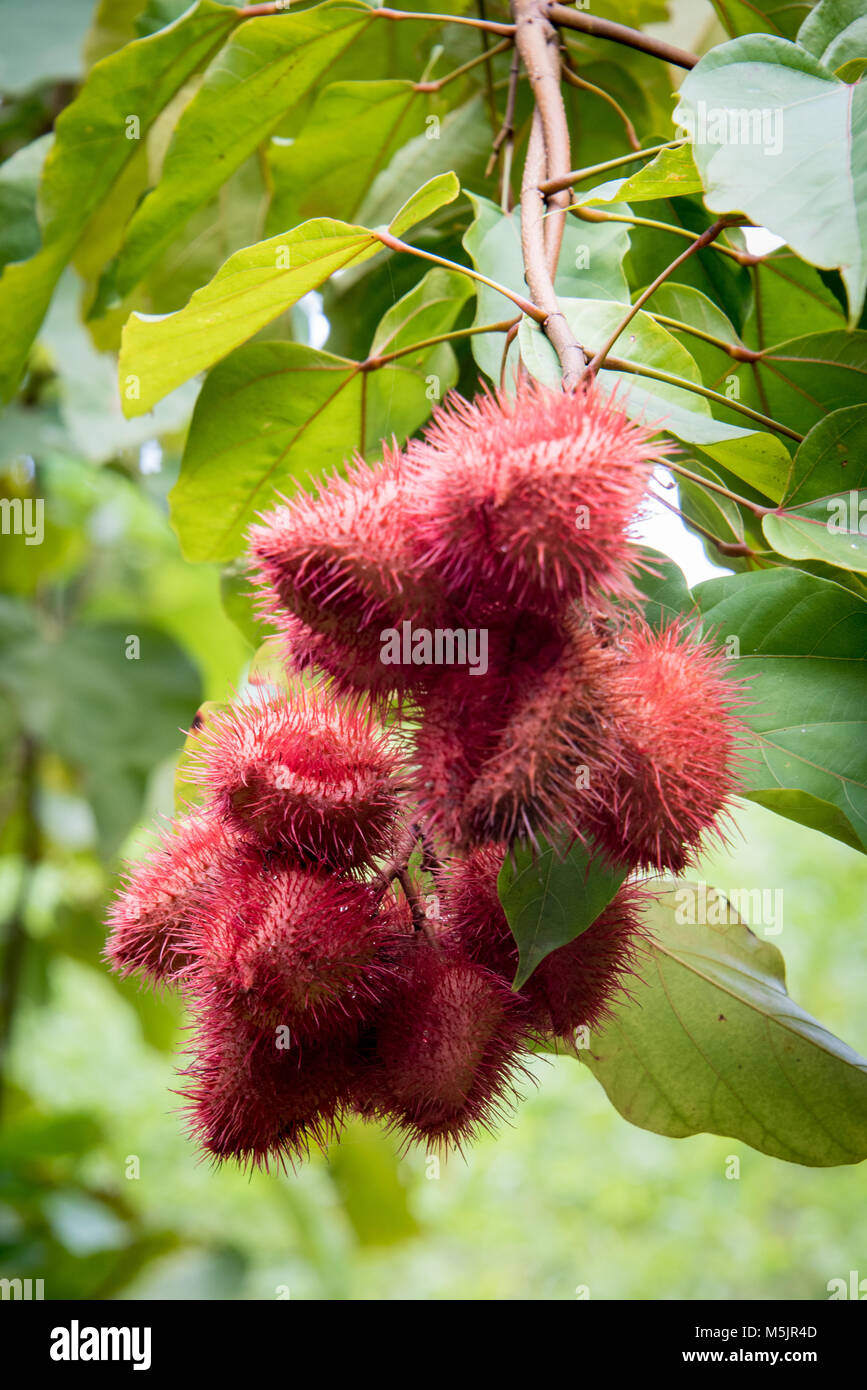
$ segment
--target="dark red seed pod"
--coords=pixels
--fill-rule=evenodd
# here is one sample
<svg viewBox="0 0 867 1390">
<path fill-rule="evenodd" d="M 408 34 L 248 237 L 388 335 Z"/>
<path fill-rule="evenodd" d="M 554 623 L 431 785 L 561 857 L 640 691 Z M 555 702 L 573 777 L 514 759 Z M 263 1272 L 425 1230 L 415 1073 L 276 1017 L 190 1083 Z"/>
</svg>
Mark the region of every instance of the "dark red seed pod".
<svg viewBox="0 0 867 1390">
<path fill-rule="evenodd" d="M 234 1011 L 210 1005 L 199 1013 L 192 1048 L 194 1059 L 182 1075 L 187 1079 L 183 1091 L 191 1132 L 206 1151 L 220 1161 L 231 1158 L 251 1167 L 286 1166 L 306 1157 L 311 1145 L 322 1149 L 338 1135 L 358 1061 L 352 1036 L 329 1040 L 328 1044 L 308 1041 L 301 1046 L 281 1027 L 264 1030 Z"/>
<path fill-rule="evenodd" d="M 636 617 L 623 636 L 623 655 L 615 674 L 610 704 L 613 714 L 612 742 L 619 749 L 616 768 L 604 797 L 587 798 L 583 826 L 611 858 L 631 865 L 681 872 L 709 835 L 721 835 L 737 785 L 746 732 L 737 711 L 745 699 L 742 685 L 729 677 L 723 653 L 709 641 L 698 641 L 686 622 L 680 619 L 657 633 Z"/>
<path fill-rule="evenodd" d="M 507 1113 L 518 1098 L 514 1086 L 521 1072 L 520 1051 L 526 1037 L 524 1014 L 505 983 L 488 970 L 456 952 L 449 952 L 420 937 L 399 981 L 388 994 L 377 1015 L 375 1059 L 368 1076 L 366 1101 L 411 1142 L 425 1143 L 429 1147 L 460 1147 Z"/>
<path fill-rule="evenodd" d="M 482 394 L 469 403 L 453 393 L 438 411 L 423 440 L 411 440 L 407 447 L 409 521 L 422 566 L 437 574 L 452 594 L 459 594 L 470 607 L 493 598 L 557 617 L 571 598 L 585 602 L 602 590 L 622 597 L 628 593 L 637 553 L 627 534 L 656 465 L 667 453 L 665 444 L 650 442 L 650 431 L 632 422 L 598 387 L 572 393 L 554 392 L 533 381 L 522 380 L 513 398 L 502 392 Z"/>
<path fill-rule="evenodd" d="M 348 466 L 345 478 L 331 478 L 315 500 L 303 493 L 270 513 L 249 534 L 262 615 L 280 630 L 287 629 L 286 614 L 291 614 L 305 626 L 289 623 L 287 635 L 295 649 L 295 659 L 325 669 L 343 688 L 364 688 L 379 696 L 416 687 L 426 678 L 417 666 L 382 662 L 383 632 L 400 628 L 402 623 L 436 627 L 443 597 L 415 560 L 407 533 L 404 466 L 399 450 L 385 446 L 383 462 L 373 467 L 358 459 Z"/>
<path fill-rule="evenodd" d="M 189 917 L 208 884 L 219 878 L 224 864 L 235 853 L 234 840 L 216 815 L 208 811 L 192 811 L 172 822 L 152 851 L 142 861 L 127 867 L 124 885 L 108 911 L 109 934 L 105 953 L 113 968 L 124 976 L 139 970 L 156 982 L 172 982 L 190 963 Z"/>
<path fill-rule="evenodd" d="M 199 997 L 214 999 L 256 1021 L 261 1027 L 289 1026 L 294 1036 L 321 1037 L 344 1031 L 364 1018 L 376 1004 L 387 969 L 376 959 L 393 927 L 379 913 L 375 888 L 325 872 L 277 866 L 265 872 L 245 857 L 236 859 L 233 876 L 202 901 L 191 928 L 198 945 L 198 958 L 189 976 L 190 987 Z"/>
<path fill-rule="evenodd" d="M 226 822 L 262 846 L 280 845 L 292 851 L 299 861 L 346 869 L 370 863 L 389 847 L 399 807 L 400 752 L 365 704 L 329 700 L 323 691 L 314 688 L 297 692 L 292 700 L 261 698 L 214 715 L 201 736 L 197 779 L 209 792 Z"/>
</svg>

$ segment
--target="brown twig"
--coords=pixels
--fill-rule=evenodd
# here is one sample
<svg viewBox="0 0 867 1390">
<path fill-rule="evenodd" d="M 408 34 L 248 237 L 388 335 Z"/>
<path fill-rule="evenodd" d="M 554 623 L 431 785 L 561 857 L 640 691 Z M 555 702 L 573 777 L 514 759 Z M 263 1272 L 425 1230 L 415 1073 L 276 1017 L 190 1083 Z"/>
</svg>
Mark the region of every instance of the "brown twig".
<svg viewBox="0 0 867 1390">
<path fill-rule="evenodd" d="M 387 19 L 397 22 L 408 20 L 424 21 L 434 23 L 454 23 L 469 26 L 502 36 L 511 36 L 514 32 L 514 25 L 510 24 L 471 18 L 467 16 L 404 11 L 386 8 L 370 9 L 366 17 Z M 288 14 L 290 10 L 289 0 L 269 0 L 269 3 L 260 3 L 243 6 L 237 10 L 239 18 L 244 19 L 280 14 Z"/>
<path fill-rule="evenodd" d="M 644 33 L 621 24 L 578 11 L 558 3 L 545 3 L 542 7 L 551 23 L 582 32 L 595 37 L 610 40 L 645 53 L 673 65 L 687 69 L 693 68 L 698 62 L 697 56 Z"/>
<path fill-rule="evenodd" d="M 731 225 L 732 219 L 728 217 L 722 217 L 713 223 L 652 281 L 638 297 L 599 351 L 593 357 L 586 367 L 586 375 L 592 378 L 629 324 L 660 286 L 689 258 L 713 242 L 727 226 Z"/>
<path fill-rule="evenodd" d="M 545 310 L 518 293 L 469 267 L 415 247 L 394 236 L 384 228 L 370 233 L 385 246 L 394 251 L 406 252 L 465 275 L 487 285 L 507 297 L 524 313 L 543 326 L 546 318 Z"/>
<path fill-rule="evenodd" d="M 556 191 L 560 188 L 566 188 L 585 180 L 626 164 L 630 164 L 641 158 L 654 157 L 665 150 L 676 148 L 686 143 L 686 140 L 675 140 L 643 149 L 637 148 L 634 154 L 624 155 L 578 170 L 571 171 L 560 179 L 546 180 L 541 187 L 541 191 L 547 195 Z"/>
<path fill-rule="evenodd" d="M 543 314 L 542 326 L 560 361 L 564 389 L 571 390 L 579 384 L 587 356 L 573 334 L 556 296 L 554 278 L 565 221 L 564 201 L 569 202 L 568 189 L 553 196 L 555 213 L 548 213 L 546 201 L 538 188 L 545 178 L 563 173 L 570 163 L 568 129 L 560 85 L 559 45 L 555 31 L 545 18 L 543 0 L 514 0 L 517 47 L 526 68 L 536 101 L 524 169 L 521 193 L 521 235 L 525 277 L 533 300 Z"/>
<path fill-rule="evenodd" d="M 561 366 L 564 390 L 573 390 L 580 382 L 588 356 L 575 338 L 558 301 L 548 264 L 543 232 L 545 204 L 537 186 L 545 167 L 545 154 L 541 120 L 537 110 L 534 116 L 524 169 L 521 197 L 521 234 L 525 276 L 532 295 L 542 314 L 541 326 L 557 354 Z"/>
<path fill-rule="evenodd" d="M 568 83 L 577 89 L 586 91 L 597 96 L 603 100 L 618 114 L 624 125 L 627 138 L 633 150 L 640 151 L 640 144 L 633 124 L 625 111 L 610 93 L 583 78 L 569 66 L 568 62 L 564 60 L 562 70 L 563 76 Z"/>
<path fill-rule="evenodd" d="M 500 149 L 505 145 L 503 164 L 500 201 L 502 210 L 507 213 L 511 211 L 511 168 L 514 145 L 515 127 L 514 122 L 520 66 L 520 56 L 516 47 L 514 48 L 510 70 L 506 106 L 502 124 L 493 141 L 492 153 L 484 175 L 489 178 L 493 171 Z"/>
<path fill-rule="evenodd" d="M 454 80 L 483 63 L 488 64 L 489 59 L 511 48 L 513 44 L 512 38 L 506 38 L 496 45 L 466 62 L 441 78 L 427 81 L 420 81 L 413 84 L 415 93 L 437 93 L 444 87 Z"/>
</svg>

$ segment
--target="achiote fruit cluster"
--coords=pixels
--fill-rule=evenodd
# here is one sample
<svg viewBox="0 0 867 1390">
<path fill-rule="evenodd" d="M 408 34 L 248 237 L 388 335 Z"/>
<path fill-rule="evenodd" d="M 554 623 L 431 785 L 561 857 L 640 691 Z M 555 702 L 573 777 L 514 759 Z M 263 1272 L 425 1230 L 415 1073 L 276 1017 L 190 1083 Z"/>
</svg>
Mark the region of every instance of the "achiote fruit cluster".
<svg viewBox="0 0 867 1390">
<path fill-rule="evenodd" d="M 627 532 L 664 450 L 596 389 L 567 396 L 524 382 L 515 395 L 447 402 L 425 435 L 371 467 L 359 459 L 319 490 L 276 507 L 250 534 L 252 564 L 261 605 L 279 635 L 290 694 L 260 688 L 207 722 L 195 742 L 199 804 L 171 826 L 149 858 L 132 867 L 112 911 L 108 953 L 116 968 L 181 988 L 191 1008 L 193 1035 L 184 1088 L 194 1130 L 211 1154 L 257 1163 L 290 1161 L 333 1138 L 349 1113 L 385 1121 L 409 1141 L 460 1147 L 514 1103 L 527 1049 L 602 1021 L 641 962 L 641 904 L 652 889 L 638 871 L 681 870 L 707 832 L 717 829 L 735 785 L 739 695 L 714 648 L 681 619 L 653 630 L 641 616 L 635 582 L 642 556 Z M 579 841 L 631 874 L 593 925 L 544 959 L 521 989 L 512 989 L 519 953 L 498 895 L 498 877 L 517 841 Z M 466 661 L 471 636 L 485 660 Z"/>
</svg>

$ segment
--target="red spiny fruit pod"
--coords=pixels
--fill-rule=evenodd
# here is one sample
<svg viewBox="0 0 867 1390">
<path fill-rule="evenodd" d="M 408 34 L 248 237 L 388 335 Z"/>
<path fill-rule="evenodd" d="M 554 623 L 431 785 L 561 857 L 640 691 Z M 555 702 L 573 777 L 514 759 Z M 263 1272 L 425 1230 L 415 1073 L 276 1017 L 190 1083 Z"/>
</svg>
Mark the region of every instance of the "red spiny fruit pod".
<svg viewBox="0 0 867 1390">
<path fill-rule="evenodd" d="M 362 684 L 376 694 L 416 687 L 424 676 L 415 665 L 382 663 L 383 632 L 401 628 L 402 622 L 436 625 L 435 611 L 443 604 L 429 577 L 422 573 L 412 554 L 406 524 L 406 489 L 402 457 L 397 449 L 385 447 L 383 462 L 373 467 L 358 459 L 347 468 L 346 478 L 332 478 L 315 500 L 303 493 L 263 517 L 250 531 L 250 549 L 264 617 L 282 628 L 286 610 L 302 621 L 313 634 L 308 644 L 312 659 L 352 688 Z M 302 634 L 294 628 L 296 643 Z"/>
<path fill-rule="evenodd" d="M 376 1019 L 376 1051 L 368 1075 L 368 1093 L 376 1097 L 374 1108 L 411 1142 L 458 1149 L 504 1115 L 518 1098 L 514 1085 L 522 1071 L 520 1053 L 527 1036 L 524 1014 L 505 982 L 490 971 L 455 952 L 448 952 L 420 935 L 403 972 L 386 997 Z"/>
<path fill-rule="evenodd" d="M 407 444 L 407 471 L 412 481 L 409 519 L 422 567 L 434 573 L 471 608 L 496 598 L 556 617 L 571 598 L 586 602 L 600 591 L 619 596 L 629 595 L 636 551 L 627 534 L 656 465 L 667 453 L 664 443 L 650 443 L 650 432 L 632 421 L 596 387 L 572 393 L 555 392 L 525 379 L 513 399 L 502 392 L 482 394 L 469 403 L 454 393 L 436 413 L 424 439 Z"/>
<path fill-rule="evenodd" d="M 622 886 L 606 909 L 582 934 L 545 957 L 516 996 L 525 1001 L 535 1030 L 570 1041 L 580 1026 L 595 1027 L 609 1016 L 613 1005 L 627 996 L 627 983 L 640 961 L 646 937 L 641 918 L 643 908 L 651 902 L 654 893 L 645 885 L 633 883 Z M 451 862 L 442 879 L 444 912 L 450 925 L 446 943 L 452 942 L 467 956 L 512 981 L 519 963 L 518 948 L 498 896 L 497 879 L 504 860 L 503 847 L 486 847 L 473 851 L 465 860 Z"/>
<path fill-rule="evenodd" d="M 536 615 L 520 613 L 509 622 L 486 628 L 487 667 L 483 674 L 471 675 L 464 669 L 446 668 L 425 697 L 420 725 L 415 736 L 411 786 L 419 812 L 434 838 L 446 845 L 461 845 L 473 836 L 464 812 L 474 785 L 488 761 L 496 755 L 504 730 L 520 698 L 560 656 L 566 639 L 564 628 Z"/>
<path fill-rule="evenodd" d="M 307 1156 L 311 1144 L 322 1149 L 338 1134 L 358 1063 L 352 1036 L 299 1045 L 280 1028 L 261 1029 L 233 1010 L 211 1005 L 199 1013 L 192 1049 L 194 1059 L 182 1075 L 188 1080 L 183 1090 L 191 1132 L 206 1151 L 220 1161 L 231 1158 L 251 1167 L 285 1166 Z"/>
<path fill-rule="evenodd" d="M 262 698 L 234 706 L 214 716 L 199 738 L 197 780 L 208 790 L 218 811 L 232 828 L 265 845 L 280 844 L 302 861 L 344 870 L 368 864 L 389 847 L 400 805 L 399 782 L 401 755 L 367 705 L 331 700 L 319 689 L 300 690 L 291 700 Z"/>
<path fill-rule="evenodd" d="M 728 677 L 724 655 L 712 642 L 697 639 L 685 620 L 677 620 L 658 633 L 636 616 L 624 633 L 622 658 L 615 673 L 612 705 L 616 720 L 615 743 L 622 753 L 607 796 L 587 798 L 583 826 L 612 859 L 636 866 L 681 872 L 708 834 L 721 833 L 732 796 L 736 793 L 746 730 L 737 712 L 744 702 L 744 685 Z"/>
<path fill-rule="evenodd" d="M 293 1035 L 310 1039 L 344 1032 L 372 1011 L 389 971 L 378 962 L 378 954 L 389 938 L 389 924 L 378 911 L 378 894 L 374 887 L 329 873 L 277 865 L 266 871 L 246 857 L 237 857 L 233 872 L 201 903 L 191 929 L 198 944 L 198 957 L 188 979 L 194 995 L 220 1002 L 264 1027 L 288 1026 Z"/>
<path fill-rule="evenodd" d="M 460 834 L 453 838 L 458 846 L 514 841 L 518 837 L 533 838 L 540 830 L 582 835 L 586 804 L 605 800 L 623 759 L 611 699 L 617 655 L 581 618 L 571 615 L 565 626 L 567 637 L 557 658 L 541 671 L 527 670 L 493 748 L 478 771 L 459 811 Z"/>
<path fill-rule="evenodd" d="M 172 822 L 148 857 L 126 869 L 125 882 L 108 913 L 110 932 L 106 946 L 106 957 L 122 976 L 141 970 L 155 982 L 172 982 L 190 963 L 190 916 L 208 884 L 219 879 L 225 863 L 234 853 L 234 840 L 216 815 L 196 809 Z"/>
</svg>

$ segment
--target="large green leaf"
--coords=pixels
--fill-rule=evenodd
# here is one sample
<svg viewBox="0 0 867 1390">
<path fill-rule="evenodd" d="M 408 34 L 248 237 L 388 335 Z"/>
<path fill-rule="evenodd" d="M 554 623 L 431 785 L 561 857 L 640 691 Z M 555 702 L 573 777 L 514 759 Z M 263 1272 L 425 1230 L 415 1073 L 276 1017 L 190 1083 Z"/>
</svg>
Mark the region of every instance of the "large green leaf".
<svg viewBox="0 0 867 1390">
<path fill-rule="evenodd" d="M 698 897 L 695 884 L 665 893 L 646 916 L 651 939 L 627 1003 L 617 1007 L 612 1020 L 592 1032 L 590 1048 L 578 1054 L 603 1086 L 616 1109 L 634 1125 L 675 1138 L 707 1132 L 738 1139 L 760 1151 L 790 1162 L 822 1167 L 861 1162 L 867 1155 L 867 1063 L 796 1004 L 786 991 L 783 959 L 775 946 L 754 936 L 720 894 L 711 899 L 706 913 L 692 911 Z M 720 925 L 694 920 L 701 916 L 724 918 Z"/>
<path fill-rule="evenodd" d="M 858 323 L 867 287 L 867 203 L 862 192 L 867 173 L 867 84 L 846 85 L 804 49 L 779 37 L 754 35 L 712 49 L 684 79 L 675 117 L 693 136 L 695 159 L 706 189 L 705 203 L 713 212 L 743 211 L 756 223 L 784 238 L 799 254 L 816 266 L 839 269 L 848 290 L 851 323 Z"/>
<path fill-rule="evenodd" d="M 328 219 L 315 219 L 282 235 L 262 241 L 231 256 L 208 284 L 196 291 L 183 309 L 161 318 L 133 314 L 124 327 L 119 367 L 121 396 L 127 416 L 141 414 L 176 387 L 220 359 L 337 271 L 377 254 L 383 245 L 371 229 Z M 397 236 L 457 196 L 460 187 L 454 175 L 443 175 L 423 186 L 396 215 L 389 229 Z"/>
<path fill-rule="evenodd" d="M 513 986 L 516 990 L 525 983 L 542 960 L 552 951 L 568 943 L 592 925 L 614 897 L 626 876 L 626 870 L 611 866 L 597 856 L 593 857 L 583 845 L 577 843 L 565 854 L 553 847 L 544 845 L 537 849 L 525 844 L 516 847 L 501 869 L 498 884 L 499 897 L 519 949 L 519 962 Z"/>
<path fill-rule="evenodd" d="M 425 100 L 411 81 L 337 82 L 322 91 L 300 135 L 292 142 L 272 142 L 267 158 L 274 187 L 265 230 L 272 235 L 305 219 L 324 215 L 357 216 L 363 199 L 379 171 L 386 167 L 393 153 L 402 146 L 408 134 L 418 132 Z"/>
<path fill-rule="evenodd" d="M 767 349 L 756 365 L 743 364 L 734 374 L 742 385 L 741 400 L 802 434 L 806 434 L 816 422 L 832 411 L 867 400 L 867 331 L 847 332 L 841 330 L 809 334 Z"/>
<path fill-rule="evenodd" d="M 45 163 L 39 194 L 39 213 L 43 246 L 32 259 L 7 265 L 0 281 L 0 316 L 5 326 L 0 349 L 0 397 L 7 399 L 15 390 L 30 347 L 46 311 L 57 280 L 87 229 L 88 223 L 139 148 L 139 140 L 177 91 L 220 45 L 236 22 L 236 11 L 208 0 L 199 0 L 181 19 L 150 37 L 131 44 L 96 65 L 76 100 L 59 115 L 55 128 L 55 141 Z M 137 129 L 128 123 L 134 117 Z"/>
<path fill-rule="evenodd" d="M 260 512 L 299 483 L 338 467 L 354 449 L 366 454 L 392 433 L 402 441 L 425 420 L 434 400 L 455 384 L 458 369 L 448 344 L 419 348 L 376 370 L 364 371 L 363 364 L 295 343 L 263 342 L 239 348 L 209 374 L 196 406 L 177 484 L 171 494 L 172 520 L 189 560 L 231 559 L 240 552 L 246 530 Z M 472 290 L 466 276 L 434 269 L 384 316 L 371 347 L 371 356 L 385 355 L 450 330 Z"/>
<path fill-rule="evenodd" d="M 833 583 L 793 569 L 781 568 L 705 581 L 693 590 L 707 625 L 723 639 L 736 635 L 740 644 L 739 671 L 750 678 L 746 721 L 755 738 L 755 747 L 744 769 L 745 795 L 763 803 L 766 792 L 794 791 L 833 805 L 865 848 L 867 843 L 867 604 L 853 593 Z M 815 824 L 798 813 L 801 798 L 773 807 L 801 822 Z"/>
<path fill-rule="evenodd" d="M 778 553 L 793 559 L 817 559 L 831 565 L 867 574 L 867 491 L 852 490 L 845 493 L 804 504 L 796 508 L 779 509 L 762 517 L 762 525 L 766 538 Z"/>
<path fill-rule="evenodd" d="M 867 479 L 867 405 L 857 405 L 836 410 L 822 419 L 810 430 L 794 457 L 785 493 L 785 504 L 799 506 L 809 501 L 828 496 L 843 490 L 862 487 Z"/>
<path fill-rule="evenodd" d="M 858 76 L 867 64 L 867 14 L 862 0 L 822 0 L 805 20 L 798 32 L 797 41 L 828 69 L 850 82 Z"/>
<path fill-rule="evenodd" d="M 141 204 L 130 224 L 116 263 L 107 274 L 107 285 L 118 299 L 124 298 L 169 244 L 195 208 L 208 201 L 225 180 L 261 144 L 371 21 L 368 9 L 328 0 L 314 9 L 244 21 L 207 68 L 202 85 L 181 116 L 166 155 L 159 183 Z"/>
</svg>

